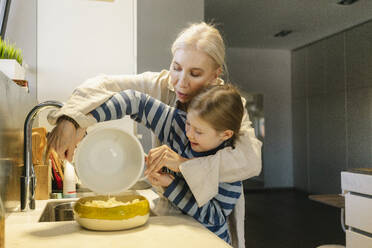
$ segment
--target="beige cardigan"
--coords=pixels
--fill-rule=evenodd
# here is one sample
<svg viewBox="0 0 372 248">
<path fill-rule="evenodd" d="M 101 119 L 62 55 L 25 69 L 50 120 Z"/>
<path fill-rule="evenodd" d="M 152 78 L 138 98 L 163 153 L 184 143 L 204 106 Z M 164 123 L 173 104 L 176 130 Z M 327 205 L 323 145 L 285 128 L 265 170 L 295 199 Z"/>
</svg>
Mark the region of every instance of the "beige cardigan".
<svg viewBox="0 0 372 248">
<path fill-rule="evenodd" d="M 261 142 L 256 138 L 246 111 L 245 112 L 241 128 L 241 135 L 236 144 L 235 149 L 229 148 L 225 148 L 219 151 L 215 155 L 205 157 L 195 158 L 181 164 L 180 169 L 196 200 L 199 206 L 203 205 L 211 199 L 218 193 L 218 182 L 233 182 L 250 178 L 259 175 L 261 168 Z M 66 115 L 77 121 L 81 127 L 87 127 L 96 123 L 95 118 L 85 115 L 103 103 L 116 93 L 126 89 L 131 89 L 143 92 L 169 105 L 174 106 L 176 101 L 176 95 L 173 87 L 170 81 L 170 74 L 168 70 L 164 70 L 159 73 L 152 72 L 148 72 L 136 75 L 101 75 L 90 79 L 74 90 L 72 95 L 61 109 L 53 111 L 48 115 L 48 119 L 51 124 L 55 124 L 59 116 Z M 244 230 L 244 196 L 243 194 L 237 205 L 236 210 L 240 209 L 237 220 L 238 230 Z M 219 83 L 224 83 L 221 79 Z M 244 242 L 244 231 L 243 238 L 242 242 Z M 239 243 L 239 247 L 243 247 Z"/>
</svg>

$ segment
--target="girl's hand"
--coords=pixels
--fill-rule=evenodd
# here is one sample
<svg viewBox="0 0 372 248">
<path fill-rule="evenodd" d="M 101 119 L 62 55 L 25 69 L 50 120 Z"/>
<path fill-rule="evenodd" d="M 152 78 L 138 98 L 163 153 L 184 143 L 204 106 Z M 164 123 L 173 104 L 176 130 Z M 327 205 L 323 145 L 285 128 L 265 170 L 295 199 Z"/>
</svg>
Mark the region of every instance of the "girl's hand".
<svg viewBox="0 0 372 248">
<path fill-rule="evenodd" d="M 166 145 L 162 145 L 162 146 L 155 148 L 151 149 L 148 154 L 146 161 L 147 168 L 146 169 L 144 173 L 146 175 L 150 175 L 151 173 L 160 172 L 162 168 L 162 167 L 166 167 L 171 170 L 175 172 L 179 172 L 179 165 L 183 162 L 187 161 L 188 159 L 182 157 L 167 146 Z"/>
<path fill-rule="evenodd" d="M 48 143 L 47 148 L 47 155 L 52 147 L 57 153 L 60 159 L 66 159 L 71 162 L 73 158 L 74 152 L 77 145 L 83 138 L 86 134 L 86 128 L 80 128 L 76 129 L 73 123 L 67 120 L 61 120 L 53 129 L 49 135 L 47 139 Z"/>
<path fill-rule="evenodd" d="M 172 175 L 164 173 L 165 174 L 161 173 L 155 172 L 148 175 L 147 178 L 150 183 L 155 186 L 167 187 L 173 182 L 174 178 Z"/>
</svg>

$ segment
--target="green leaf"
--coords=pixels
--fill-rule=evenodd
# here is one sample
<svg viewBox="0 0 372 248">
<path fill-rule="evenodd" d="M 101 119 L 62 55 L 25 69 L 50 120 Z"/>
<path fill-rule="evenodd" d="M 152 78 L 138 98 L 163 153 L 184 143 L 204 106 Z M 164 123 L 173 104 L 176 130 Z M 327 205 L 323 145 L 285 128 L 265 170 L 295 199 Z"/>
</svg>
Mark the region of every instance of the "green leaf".
<svg viewBox="0 0 372 248">
<path fill-rule="evenodd" d="M 21 65 L 22 65 L 23 59 L 22 51 L 21 49 L 17 49 L 15 44 L 10 43 L 9 41 L 5 41 L 0 38 L 0 59 L 15 59 Z"/>
</svg>

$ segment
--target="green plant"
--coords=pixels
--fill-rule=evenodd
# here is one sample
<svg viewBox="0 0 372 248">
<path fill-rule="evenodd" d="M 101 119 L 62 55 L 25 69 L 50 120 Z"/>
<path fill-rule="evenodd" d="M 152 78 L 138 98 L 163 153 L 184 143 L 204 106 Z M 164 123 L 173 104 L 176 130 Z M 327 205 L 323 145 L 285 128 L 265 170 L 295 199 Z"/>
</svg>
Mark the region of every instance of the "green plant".
<svg viewBox="0 0 372 248">
<path fill-rule="evenodd" d="M 8 40 L 8 42 L 4 41 L 0 38 L 0 59 L 14 59 L 21 65 L 22 65 L 23 59 L 22 50 L 20 49 L 16 49 L 15 45 L 14 44 L 10 44 Z"/>
</svg>

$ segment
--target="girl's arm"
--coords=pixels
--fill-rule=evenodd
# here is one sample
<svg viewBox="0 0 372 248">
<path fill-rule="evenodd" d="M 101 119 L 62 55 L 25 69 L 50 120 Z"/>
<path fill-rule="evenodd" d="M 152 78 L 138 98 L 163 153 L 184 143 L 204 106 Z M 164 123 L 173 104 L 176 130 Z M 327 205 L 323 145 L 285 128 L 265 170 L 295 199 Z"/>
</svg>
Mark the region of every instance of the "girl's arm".
<svg viewBox="0 0 372 248">
<path fill-rule="evenodd" d="M 213 198 L 200 207 L 198 206 L 194 197 L 185 180 L 181 177 L 175 176 L 175 178 L 171 184 L 167 188 L 164 193 L 164 196 L 168 198 L 173 203 L 183 212 L 194 218 L 205 225 L 215 226 L 222 226 L 227 220 L 227 216 L 229 216 L 234 208 L 242 192 L 242 185 L 241 181 L 230 183 L 220 183 L 218 194 Z"/>
<path fill-rule="evenodd" d="M 143 124 L 154 132 L 161 142 L 165 143 L 172 147 L 176 145 L 180 147 L 179 151 L 182 151 L 184 146 L 184 140 L 187 138 L 183 132 L 175 132 L 173 131 L 179 129 L 183 130 L 186 116 L 185 113 L 167 105 L 146 94 L 132 90 L 125 90 L 114 95 L 100 106 L 89 113 L 98 122 L 120 119 L 129 114 L 131 118 L 138 122 Z"/>
</svg>

